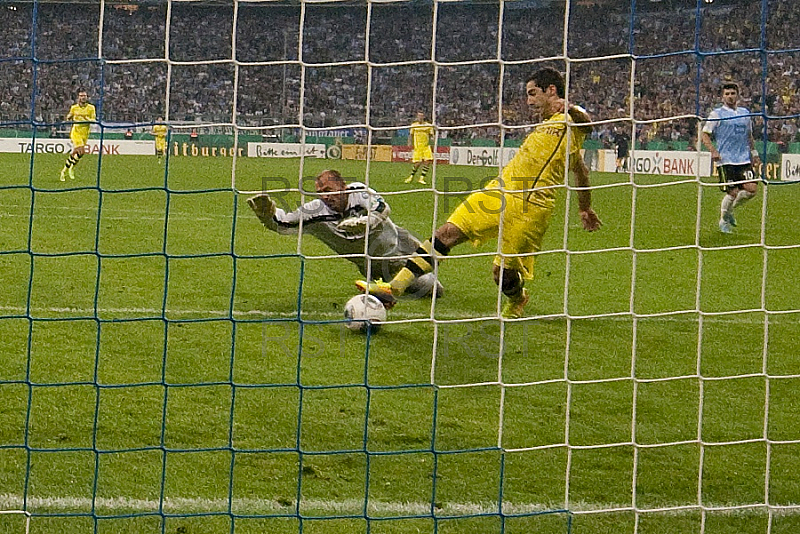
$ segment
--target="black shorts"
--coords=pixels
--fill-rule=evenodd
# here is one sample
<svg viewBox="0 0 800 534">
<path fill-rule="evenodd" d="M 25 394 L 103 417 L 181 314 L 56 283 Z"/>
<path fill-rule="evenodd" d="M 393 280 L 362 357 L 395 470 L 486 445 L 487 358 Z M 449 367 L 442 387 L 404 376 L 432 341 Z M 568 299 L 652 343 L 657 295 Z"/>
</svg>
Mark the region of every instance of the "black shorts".
<svg viewBox="0 0 800 534">
<path fill-rule="evenodd" d="M 733 182 L 754 181 L 756 178 L 751 163 L 738 165 L 721 165 L 717 167 L 719 178 L 719 182 L 724 185 L 719 188 L 723 191 L 728 192 L 735 189 L 741 189 L 743 184 L 739 183 L 728 185 L 726 183 Z"/>
</svg>

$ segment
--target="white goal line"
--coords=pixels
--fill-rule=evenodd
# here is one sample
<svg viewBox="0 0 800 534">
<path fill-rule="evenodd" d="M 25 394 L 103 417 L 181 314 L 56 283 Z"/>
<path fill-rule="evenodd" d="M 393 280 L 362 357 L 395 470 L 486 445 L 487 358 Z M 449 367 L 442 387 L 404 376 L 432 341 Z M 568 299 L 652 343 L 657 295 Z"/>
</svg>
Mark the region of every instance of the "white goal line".
<svg viewBox="0 0 800 534">
<path fill-rule="evenodd" d="M 297 500 L 256 499 L 246 498 L 221 499 L 193 498 L 166 498 L 162 501 L 151 499 L 139 499 L 128 497 L 98 498 L 60 496 L 56 497 L 41 497 L 29 496 L 25 501 L 21 495 L 9 494 L 0 494 L 0 509 L 7 509 L 9 513 L 25 513 L 51 511 L 61 512 L 94 510 L 99 517 L 107 513 L 144 512 L 162 512 L 166 514 L 185 514 L 214 512 L 246 515 L 302 513 L 306 518 L 310 514 L 364 514 L 365 501 L 356 499 L 334 500 L 303 499 L 298 507 Z M 762 503 L 712 504 L 671 504 L 650 508 L 618 503 L 594 503 L 582 501 L 570 502 L 567 507 L 562 503 L 521 503 L 502 501 L 502 514 L 532 514 L 545 512 L 581 514 L 613 513 L 627 511 L 645 514 L 654 513 L 681 515 L 699 512 L 716 512 L 734 515 L 800 515 L 800 504 L 774 505 Z M 367 513 L 377 515 L 434 515 L 438 517 L 500 513 L 500 505 L 496 502 L 391 502 L 368 499 L 366 507 Z M 27 504 L 27 511 L 13 510 Z"/>
<path fill-rule="evenodd" d="M 203 316 L 210 319 L 223 319 L 229 316 L 245 317 L 249 316 L 267 319 L 292 320 L 296 319 L 296 313 L 255 310 L 147 308 L 143 307 L 96 308 L 66 307 L 52 307 L 0 305 L 0 311 L 16 315 L 30 313 L 77 314 L 81 316 L 92 317 L 96 314 L 120 315 L 124 314 L 153 316 L 160 319 L 162 315 L 173 316 Z M 594 320 L 606 320 L 626 322 L 633 321 L 651 321 L 655 320 L 676 323 L 696 323 L 701 316 L 705 322 L 748 325 L 760 325 L 764 323 L 764 317 L 744 317 L 740 315 L 763 314 L 770 316 L 792 315 L 800 312 L 796 310 L 779 310 L 750 309 L 725 312 L 701 312 L 694 310 L 688 310 L 658 314 L 633 314 L 626 312 L 586 316 L 570 316 L 563 314 L 532 316 L 520 320 L 543 320 L 548 321 L 569 319 L 573 321 Z M 419 322 L 433 321 L 440 324 L 485 321 L 498 319 L 497 315 L 479 317 L 447 311 L 445 315 L 458 317 L 448 319 L 423 316 L 402 310 L 393 311 L 393 316 L 400 317 L 401 321 L 385 321 L 385 324 L 414 321 Z M 342 311 L 313 311 L 311 317 L 306 307 L 301 315 L 301 319 L 308 322 L 344 319 Z M 49 319 L 46 317 L 38 317 L 34 319 Z"/>
</svg>

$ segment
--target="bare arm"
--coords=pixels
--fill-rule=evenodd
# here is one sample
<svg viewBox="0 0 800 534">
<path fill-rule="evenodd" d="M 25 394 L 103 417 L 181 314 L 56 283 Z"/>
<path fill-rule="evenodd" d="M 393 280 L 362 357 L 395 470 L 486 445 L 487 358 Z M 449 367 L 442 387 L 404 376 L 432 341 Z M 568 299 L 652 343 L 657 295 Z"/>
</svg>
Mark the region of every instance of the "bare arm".
<svg viewBox="0 0 800 534">
<path fill-rule="evenodd" d="M 602 222 L 594 211 L 591 206 L 591 193 L 590 186 L 589 171 L 579 154 L 576 154 L 571 157 L 570 168 L 573 173 L 575 186 L 577 190 L 579 213 L 583 227 L 588 231 L 594 231 L 600 228 Z"/>
<path fill-rule="evenodd" d="M 602 223 L 597 215 L 591 207 L 591 196 L 589 171 L 578 150 L 576 152 L 570 155 L 570 169 L 573 173 L 575 186 L 577 190 L 579 209 L 579 213 L 583 227 L 588 231 L 594 231 L 600 228 Z M 579 131 L 584 135 L 588 135 L 592 130 L 592 126 L 586 123 L 591 123 L 591 118 L 587 112 L 580 106 L 570 105 L 568 112 L 571 121 L 577 125 L 572 127 Z"/>
<path fill-rule="evenodd" d="M 707 132 L 703 131 L 701 133 L 701 140 L 704 147 L 708 149 L 711 154 L 713 160 L 716 161 L 720 159 L 720 155 L 713 143 L 710 136 Z"/>
<path fill-rule="evenodd" d="M 752 125 L 749 137 L 749 145 L 751 153 L 751 162 L 753 165 L 757 165 L 761 163 L 760 157 L 755 146 L 755 142 L 752 131 Z"/>
</svg>

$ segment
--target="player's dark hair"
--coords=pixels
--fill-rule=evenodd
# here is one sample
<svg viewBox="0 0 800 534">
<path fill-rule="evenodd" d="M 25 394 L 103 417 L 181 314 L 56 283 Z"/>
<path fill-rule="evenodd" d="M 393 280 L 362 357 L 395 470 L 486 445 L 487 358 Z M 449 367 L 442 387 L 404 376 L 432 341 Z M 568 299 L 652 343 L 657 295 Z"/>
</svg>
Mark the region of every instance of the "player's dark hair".
<svg viewBox="0 0 800 534">
<path fill-rule="evenodd" d="M 554 68 L 550 67 L 546 67 L 539 70 L 532 74 L 526 81 L 526 83 L 531 82 L 544 91 L 551 85 L 555 86 L 557 91 L 557 96 L 560 98 L 564 98 L 565 94 L 565 86 L 564 79 L 560 72 Z"/>
<path fill-rule="evenodd" d="M 734 82 L 729 82 L 722 85 L 720 93 L 724 92 L 726 90 L 730 89 L 735 90 L 738 95 L 740 92 L 739 84 Z"/>
</svg>

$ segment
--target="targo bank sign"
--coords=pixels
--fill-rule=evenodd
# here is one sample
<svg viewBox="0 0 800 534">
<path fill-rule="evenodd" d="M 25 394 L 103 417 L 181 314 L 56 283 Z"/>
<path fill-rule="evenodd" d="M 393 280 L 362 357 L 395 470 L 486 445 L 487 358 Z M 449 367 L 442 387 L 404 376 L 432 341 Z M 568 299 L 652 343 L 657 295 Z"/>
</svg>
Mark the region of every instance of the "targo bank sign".
<svg viewBox="0 0 800 534">
<path fill-rule="evenodd" d="M 71 145 L 68 139 L 57 139 L 43 138 L 39 139 L 23 138 L 0 138 L 0 152 L 7 153 L 37 153 L 66 154 L 71 151 Z M 102 155 L 154 155 L 154 141 L 150 140 L 133 141 L 129 140 L 103 140 L 102 146 L 99 139 L 90 139 L 88 145 L 88 154 L 98 154 L 102 151 Z"/>
<path fill-rule="evenodd" d="M 653 151 L 639 150 L 631 152 L 631 159 L 630 163 L 635 173 L 662 175 L 685 176 L 711 176 L 711 156 L 707 152 L 679 151 Z M 612 173 L 614 169 L 605 169 Z"/>
</svg>

